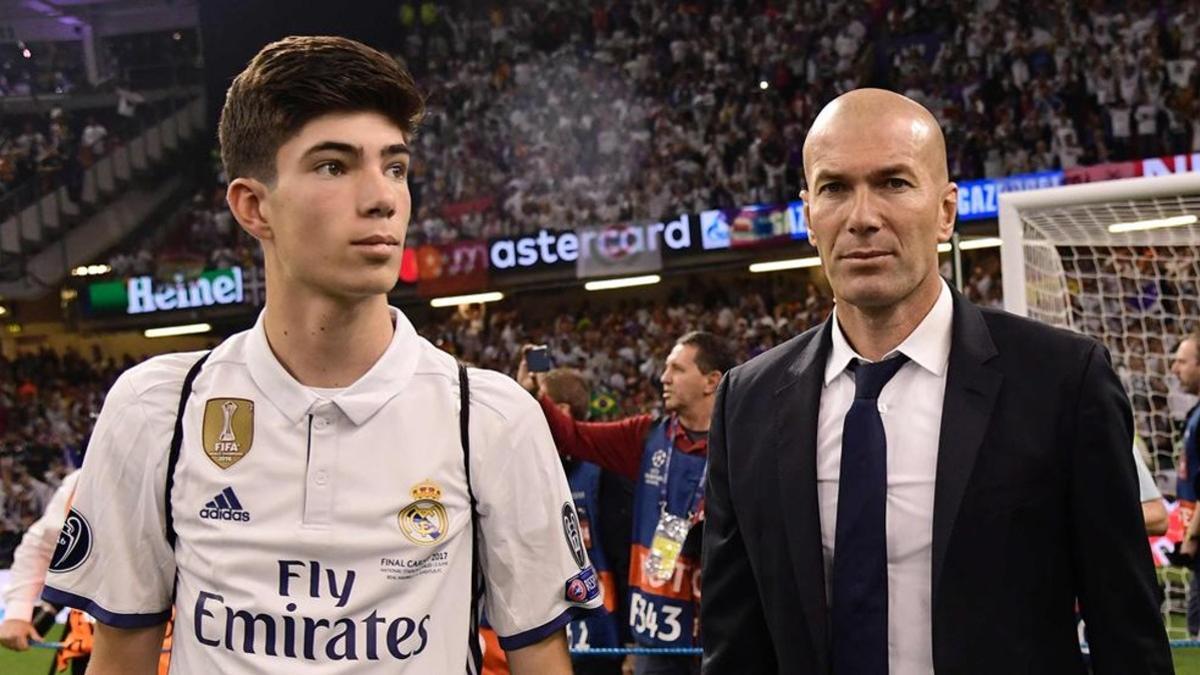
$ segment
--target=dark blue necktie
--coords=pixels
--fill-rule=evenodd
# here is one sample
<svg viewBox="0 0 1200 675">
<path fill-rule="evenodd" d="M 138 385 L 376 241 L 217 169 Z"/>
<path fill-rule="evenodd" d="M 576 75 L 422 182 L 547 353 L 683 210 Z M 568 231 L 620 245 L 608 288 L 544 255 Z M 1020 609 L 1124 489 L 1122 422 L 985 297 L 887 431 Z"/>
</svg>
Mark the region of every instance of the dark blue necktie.
<svg viewBox="0 0 1200 675">
<path fill-rule="evenodd" d="M 855 374 L 855 396 L 844 422 L 841 455 L 832 586 L 833 671 L 835 675 L 888 675 L 887 630 L 888 597 L 886 534 L 886 434 L 877 406 L 877 399 L 882 389 L 908 359 L 901 355 L 878 363 L 852 361 L 849 367 Z"/>
</svg>

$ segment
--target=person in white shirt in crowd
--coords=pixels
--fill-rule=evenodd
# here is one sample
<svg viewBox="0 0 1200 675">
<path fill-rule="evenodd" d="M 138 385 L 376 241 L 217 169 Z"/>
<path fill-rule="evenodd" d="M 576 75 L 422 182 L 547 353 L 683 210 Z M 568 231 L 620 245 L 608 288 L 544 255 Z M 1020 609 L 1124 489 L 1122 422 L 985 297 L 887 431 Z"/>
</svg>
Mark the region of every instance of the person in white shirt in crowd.
<svg viewBox="0 0 1200 675">
<path fill-rule="evenodd" d="M 75 488 L 79 473 L 75 471 L 65 477 L 46 508 L 43 516 L 26 531 L 14 553 L 9 583 L 3 594 L 4 600 L 4 619 L 0 624 L 0 646 L 17 651 L 29 650 L 31 642 L 40 641 L 44 638 L 33 625 L 34 610 L 41 604 L 40 596 L 55 547 L 67 513 L 69 499 Z"/>
</svg>

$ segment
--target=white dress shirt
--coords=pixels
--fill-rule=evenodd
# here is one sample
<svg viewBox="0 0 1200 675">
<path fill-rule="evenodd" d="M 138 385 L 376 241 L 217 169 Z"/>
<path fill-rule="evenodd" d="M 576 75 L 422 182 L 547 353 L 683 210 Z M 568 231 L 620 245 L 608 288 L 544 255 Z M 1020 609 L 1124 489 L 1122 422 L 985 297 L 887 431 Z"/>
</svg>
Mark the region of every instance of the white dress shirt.
<svg viewBox="0 0 1200 675">
<path fill-rule="evenodd" d="M 877 401 L 887 440 L 886 540 L 888 568 L 888 654 L 890 675 L 927 675 L 933 672 L 931 595 L 933 514 L 938 447 L 952 332 L 952 296 L 944 281 L 937 302 L 914 331 L 888 357 L 900 352 L 910 359 L 884 387 Z M 817 433 L 817 478 L 827 597 L 836 604 L 831 592 L 843 426 L 855 392 L 854 374 L 845 367 L 854 359 L 862 359 L 843 336 L 835 310 L 833 315 L 832 348 L 826 366 Z"/>
</svg>

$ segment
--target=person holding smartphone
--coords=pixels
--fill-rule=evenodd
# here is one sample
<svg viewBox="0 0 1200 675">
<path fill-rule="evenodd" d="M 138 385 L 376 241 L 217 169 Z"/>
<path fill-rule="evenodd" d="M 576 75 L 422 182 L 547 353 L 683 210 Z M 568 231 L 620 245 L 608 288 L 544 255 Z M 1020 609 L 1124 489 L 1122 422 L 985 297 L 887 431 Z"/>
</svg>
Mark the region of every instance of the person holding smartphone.
<svg viewBox="0 0 1200 675">
<path fill-rule="evenodd" d="M 544 377 L 533 374 L 539 368 L 550 368 L 543 348 L 527 346 L 518 370 L 518 381 L 538 398 L 560 455 L 589 462 L 634 481 L 627 620 L 634 640 L 640 647 L 699 647 L 700 554 L 709 427 L 716 389 L 724 372 L 737 364 L 730 345 L 716 334 L 695 331 L 679 338 L 668 356 L 661 376 L 666 416 L 636 415 L 612 422 L 580 422 L 561 409 L 543 389 Z M 639 675 L 668 675 L 699 673 L 699 660 L 691 656 L 639 656 L 634 671 Z"/>
</svg>

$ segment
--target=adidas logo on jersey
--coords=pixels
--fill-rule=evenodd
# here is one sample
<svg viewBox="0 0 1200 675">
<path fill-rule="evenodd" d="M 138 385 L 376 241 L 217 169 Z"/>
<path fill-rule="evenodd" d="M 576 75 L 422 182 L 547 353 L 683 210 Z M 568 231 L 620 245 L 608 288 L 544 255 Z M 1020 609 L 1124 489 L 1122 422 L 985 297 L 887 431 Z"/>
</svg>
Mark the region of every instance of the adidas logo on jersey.
<svg viewBox="0 0 1200 675">
<path fill-rule="evenodd" d="M 199 514 L 202 519 L 235 521 L 248 523 L 251 519 L 250 513 L 244 509 L 231 487 L 225 488 L 213 499 L 200 510 Z"/>
</svg>

